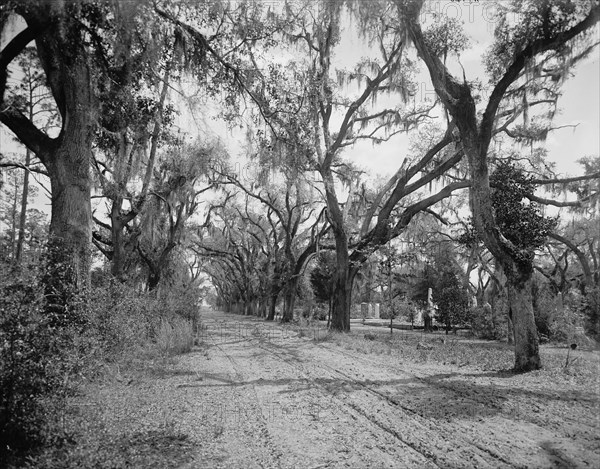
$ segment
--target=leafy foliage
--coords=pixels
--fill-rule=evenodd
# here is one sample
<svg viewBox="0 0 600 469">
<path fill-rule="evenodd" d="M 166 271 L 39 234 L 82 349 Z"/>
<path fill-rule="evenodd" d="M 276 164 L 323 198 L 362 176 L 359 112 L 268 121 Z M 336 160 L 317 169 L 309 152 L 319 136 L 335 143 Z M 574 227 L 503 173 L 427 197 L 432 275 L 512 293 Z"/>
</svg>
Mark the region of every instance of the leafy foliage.
<svg viewBox="0 0 600 469">
<path fill-rule="evenodd" d="M 492 201 L 497 224 L 500 231 L 517 249 L 530 252 L 543 246 L 549 234 L 558 223 L 558 217 L 546 217 L 541 212 L 539 204 L 529 201 L 529 196 L 533 196 L 535 191 L 535 185 L 531 182 L 534 177 L 525 175 L 524 171 L 510 163 L 501 162 L 490 176 L 490 184 L 492 188 Z M 459 239 L 461 243 L 470 246 L 480 241 L 471 221 Z"/>
<path fill-rule="evenodd" d="M 464 33 L 461 22 L 457 19 L 435 13 L 433 15 L 433 24 L 427 28 L 424 34 L 427 45 L 437 56 L 445 58 L 451 54 L 459 54 L 470 46 L 469 38 Z"/>
<path fill-rule="evenodd" d="M 446 266 L 437 280 L 435 288 L 433 290 L 433 301 L 438 305 L 437 316 L 437 320 L 445 325 L 448 331 L 452 325 L 464 325 L 468 320 L 468 296 L 467 292 L 462 286 L 456 273 Z"/>
<path fill-rule="evenodd" d="M 585 325 L 586 331 L 597 339 L 600 337 L 600 287 L 596 287 L 586 294 L 583 305 L 583 312 L 586 319 L 586 323 Z"/>
<path fill-rule="evenodd" d="M 40 396 L 49 391 L 57 384 L 54 377 L 48 371 L 52 358 L 49 353 L 52 337 L 52 329 L 42 315 L 40 293 L 26 283 L 3 280 L 0 290 L 0 455 L 25 449 L 39 438 L 39 424 L 43 413 L 39 400 Z"/>
<path fill-rule="evenodd" d="M 496 26 L 495 31 L 495 40 L 486 55 L 486 68 L 492 80 L 497 81 L 502 75 L 505 69 L 524 46 L 538 40 L 542 40 L 559 35 L 575 25 L 590 9 L 595 2 L 588 0 L 564 0 L 557 2 L 553 2 L 529 0 L 514 0 L 496 4 L 497 9 L 495 17 Z M 555 59 L 564 64 L 568 64 L 571 57 L 570 48 L 563 44 L 556 55 Z M 555 78 L 555 82 L 565 78 L 568 72 L 568 67 L 563 67 L 559 76 Z M 515 16 L 520 21 L 514 21 Z"/>
<path fill-rule="evenodd" d="M 335 268 L 335 257 L 332 252 L 322 251 L 317 258 L 315 267 L 310 274 L 310 282 L 313 289 L 314 295 L 317 302 L 325 303 L 329 303 L 332 295 L 333 283 Z"/>
<path fill-rule="evenodd" d="M 78 329 L 56 321 L 55 317 L 47 314 L 42 290 L 34 277 L 25 276 L 16 278 L 3 276 L 0 280 L 0 458 L 16 456 L 42 442 L 50 436 L 44 433 L 49 399 L 59 402 L 72 388 L 71 378 L 81 371 L 85 355 L 89 353 L 87 336 Z"/>
<path fill-rule="evenodd" d="M 538 204 L 528 201 L 528 196 L 534 195 L 535 187 L 531 182 L 532 177 L 526 176 L 523 171 L 509 163 L 500 163 L 490 178 L 490 183 L 493 187 L 492 200 L 498 226 L 503 235 L 518 248 L 530 251 L 542 247 L 550 231 L 556 226 L 558 219 L 543 216 Z"/>
</svg>

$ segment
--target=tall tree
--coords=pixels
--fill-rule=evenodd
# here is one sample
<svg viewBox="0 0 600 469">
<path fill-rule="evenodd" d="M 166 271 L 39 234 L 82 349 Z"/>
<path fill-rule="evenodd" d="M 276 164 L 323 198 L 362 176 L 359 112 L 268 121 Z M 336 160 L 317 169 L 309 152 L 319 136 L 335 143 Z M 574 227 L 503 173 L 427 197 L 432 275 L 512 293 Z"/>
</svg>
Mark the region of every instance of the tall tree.
<svg viewBox="0 0 600 469">
<path fill-rule="evenodd" d="M 48 1 L 10 2 L 2 6 L 0 22 L 3 34 L 8 33 L 11 38 L 0 53 L 0 119 L 42 162 L 50 178 L 51 192 L 50 250 L 45 285 L 49 312 L 65 320 L 69 310 L 63 307 L 73 293 L 85 290 L 89 284 L 92 220 L 90 196 L 92 183 L 90 169 L 93 145 L 101 112 L 101 103 L 97 97 L 102 82 L 110 80 L 110 66 L 123 35 L 142 20 L 141 11 L 147 11 L 145 2 L 58 2 Z M 55 138 L 40 130 L 19 108 L 4 105 L 7 97 L 6 88 L 10 65 L 28 45 L 31 41 L 35 41 L 37 55 L 44 71 L 44 77 L 61 118 L 61 130 Z M 24 28 L 18 32 L 13 25 L 20 24 L 10 20 L 16 15 L 24 21 Z M 121 71 L 126 71 L 131 64 L 124 61 L 119 64 Z M 151 26 L 146 16 L 146 27 Z"/>
<path fill-rule="evenodd" d="M 59 277 L 72 288 L 84 289 L 89 281 L 91 226 L 91 184 L 89 167 L 95 127 L 99 105 L 94 94 L 94 55 L 90 50 L 93 40 L 86 29 L 88 20 L 94 29 L 96 6 L 74 2 L 56 3 L 44 2 L 10 3 L 3 8 L 3 34 L 9 25 L 8 16 L 16 13 L 25 20 L 26 27 L 13 37 L 1 52 L 0 65 L 0 119 L 43 163 L 50 177 L 52 192 L 52 215 L 50 224 L 51 252 L 50 271 L 47 276 L 47 294 L 54 298 L 53 304 L 60 305 L 64 287 L 57 281 Z M 38 55 L 62 121 L 62 130 L 56 138 L 51 138 L 35 126 L 33 122 L 18 109 L 12 106 L 4 107 L 8 66 L 25 48 L 34 39 Z M 61 275 L 54 271 L 59 267 L 65 271 Z M 55 313 L 64 313 L 60 308 Z"/>
<path fill-rule="evenodd" d="M 329 229 L 322 205 L 310 197 L 313 192 L 310 181 L 305 180 L 305 175 L 290 171 L 272 171 L 270 176 L 273 180 L 260 184 L 260 181 L 254 181 L 250 187 L 230 172 L 222 172 L 221 176 L 225 183 L 233 184 L 248 196 L 261 204 L 266 212 L 266 218 L 269 222 L 278 260 L 273 271 L 271 308 L 268 319 L 272 321 L 278 294 L 284 292 L 284 312 L 281 320 L 286 323 L 292 320 L 298 285 L 307 263 L 317 251 L 320 240 Z M 280 179 L 279 183 L 274 181 Z"/>
<path fill-rule="evenodd" d="M 424 2 L 420 0 L 397 2 L 399 17 L 403 18 L 409 36 L 427 68 L 437 95 L 455 122 L 460 136 L 460 144 L 469 162 L 471 185 L 470 198 L 475 226 L 486 246 L 502 266 L 508 280 L 509 297 L 515 328 L 515 370 L 526 371 L 540 368 L 541 364 L 531 296 L 532 253 L 515 246 L 500 230 L 493 207 L 489 177 L 489 148 L 493 137 L 529 108 L 528 97 L 534 81 L 543 82 L 550 88 L 557 85 L 576 61 L 590 53 L 593 46 L 586 38 L 600 17 L 600 5 L 596 2 L 565 1 L 560 3 L 519 1 L 503 4 L 499 11 L 495 40 L 488 61 L 492 91 L 480 118 L 478 114 L 473 84 L 455 77 L 427 43 L 419 21 L 419 14 Z M 514 23 L 509 22 L 509 15 L 520 19 Z"/>
</svg>

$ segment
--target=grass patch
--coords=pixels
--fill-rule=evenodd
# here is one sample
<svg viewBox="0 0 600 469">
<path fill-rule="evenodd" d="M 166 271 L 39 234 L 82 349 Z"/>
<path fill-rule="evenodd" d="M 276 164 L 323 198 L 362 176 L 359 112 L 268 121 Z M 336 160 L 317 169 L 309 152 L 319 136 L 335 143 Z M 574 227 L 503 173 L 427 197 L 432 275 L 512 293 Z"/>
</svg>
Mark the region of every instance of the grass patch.
<svg viewBox="0 0 600 469">
<path fill-rule="evenodd" d="M 163 355 L 168 356 L 176 355 L 186 353 L 192 350 L 195 340 L 195 335 L 192 321 L 179 317 L 175 317 L 169 320 L 161 319 L 156 335 L 156 346 Z"/>
<path fill-rule="evenodd" d="M 504 343 L 492 341 L 487 342 L 463 340 L 449 336 L 436 334 L 368 333 L 354 331 L 348 334 L 336 333 L 328 334 L 328 341 L 342 348 L 357 353 L 376 355 L 385 355 L 400 363 L 427 363 L 457 367 L 469 367 L 484 371 L 498 371 L 511 369 L 514 364 L 514 352 L 512 346 Z M 598 380 L 598 370 L 600 359 L 598 352 L 582 351 L 571 351 L 569 364 L 565 367 L 568 347 L 560 347 L 544 348 L 540 350 L 543 366 L 542 370 L 535 372 L 542 376 L 567 382 L 584 385 Z"/>
</svg>

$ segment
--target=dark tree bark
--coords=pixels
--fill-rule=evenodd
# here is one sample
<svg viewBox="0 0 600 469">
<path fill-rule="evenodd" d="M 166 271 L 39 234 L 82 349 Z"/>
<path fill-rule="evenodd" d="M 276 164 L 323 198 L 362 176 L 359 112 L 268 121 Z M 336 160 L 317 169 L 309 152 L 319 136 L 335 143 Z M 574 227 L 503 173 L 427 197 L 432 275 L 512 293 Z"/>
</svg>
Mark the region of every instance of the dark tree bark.
<svg viewBox="0 0 600 469">
<path fill-rule="evenodd" d="M 471 185 L 470 198 L 474 224 L 486 246 L 502 267 L 506 276 L 515 332 L 515 370 L 520 371 L 530 371 L 541 367 L 537 332 L 534 319 L 531 298 L 531 281 L 533 254 L 517 248 L 501 234 L 496 222 L 492 204 L 488 166 L 488 152 L 498 108 L 508 89 L 518 78 L 530 59 L 546 51 L 558 49 L 568 41 L 591 28 L 597 23 L 600 9 L 598 5 L 593 6 L 588 16 L 579 23 L 566 31 L 538 39 L 522 46 L 492 91 L 484 113 L 479 123 L 471 87 L 466 81 L 460 82 L 452 75 L 438 57 L 428 49 L 418 21 L 418 17 L 423 0 L 417 0 L 406 3 L 399 14 L 406 16 L 406 27 L 419 55 L 426 65 L 437 95 L 454 120 L 460 134 L 462 148 L 469 162 Z"/>
<path fill-rule="evenodd" d="M 293 276 L 288 282 L 285 288 L 284 303 L 284 310 L 282 316 L 282 322 L 291 322 L 294 318 L 294 310 L 296 298 L 296 294 L 298 282 L 298 277 Z"/>
<path fill-rule="evenodd" d="M 71 4 L 58 6 L 49 2 L 15 6 L 15 11 L 23 17 L 27 25 L 26 29 L 10 41 L 2 51 L 0 59 L 0 105 L 4 99 L 8 65 L 31 40 L 35 40 L 39 57 L 55 101 L 62 118 L 62 128 L 59 137 L 52 139 L 35 127 L 29 119 L 16 109 L 9 107 L 0 111 L 0 120 L 42 161 L 50 177 L 52 194 L 51 200 L 50 247 L 46 273 L 44 280 L 49 312 L 64 317 L 66 313 L 65 304 L 75 293 L 84 292 L 89 285 L 91 230 L 91 191 L 90 160 L 98 107 L 93 90 L 94 77 L 91 71 L 91 57 L 84 45 L 82 26 L 77 17 L 69 11 Z"/>
<path fill-rule="evenodd" d="M 27 211 L 29 191 L 29 171 L 26 169 L 24 173 L 20 213 L 18 235 L 16 249 L 15 260 L 17 264 L 21 264 L 22 257 L 25 234 L 25 228 L 27 217 Z M 26 152 L 25 166 L 27 169 L 31 161 L 31 152 L 28 148 Z"/>
</svg>

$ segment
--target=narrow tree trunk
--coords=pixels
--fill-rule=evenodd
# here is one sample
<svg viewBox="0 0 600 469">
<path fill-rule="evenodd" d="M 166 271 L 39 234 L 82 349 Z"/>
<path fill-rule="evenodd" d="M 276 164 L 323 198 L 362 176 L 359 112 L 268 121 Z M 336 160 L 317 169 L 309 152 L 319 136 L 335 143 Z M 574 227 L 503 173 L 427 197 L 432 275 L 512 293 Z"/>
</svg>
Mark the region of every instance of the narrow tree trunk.
<svg viewBox="0 0 600 469">
<path fill-rule="evenodd" d="M 19 225 L 18 236 L 16 250 L 15 260 L 17 264 L 21 263 L 24 242 L 26 218 L 29 190 L 29 171 L 26 169 L 24 173 L 23 185 L 21 203 Z M 31 152 L 28 148 L 26 152 L 25 166 L 28 168 L 31 161 Z"/>
<path fill-rule="evenodd" d="M 121 212 L 123 200 L 120 196 L 113 202 L 111 210 L 111 236 L 112 246 L 111 275 L 120 281 L 124 281 L 124 268 L 125 264 L 124 245 L 124 226 L 121 220 Z"/>
<path fill-rule="evenodd" d="M 12 206 L 11 213 L 11 221 L 10 240 L 11 256 L 13 261 L 16 261 L 16 252 L 17 248 L 16 246 L 18 226 L 17 219 L 17 212 L 19 195 L 18 191 L 19 185 L 17 181 L 18 175 L 19 174 L 15 174 L 14 185 L 14 193 Z"/>
<path fill-rule="evenodd" d="M 267 300 L 265 297 L 261 297 L 260 301 L 259 302 L 259 316 L 262 318 L 266 318 L 267 314 Z"/>
</svg>

